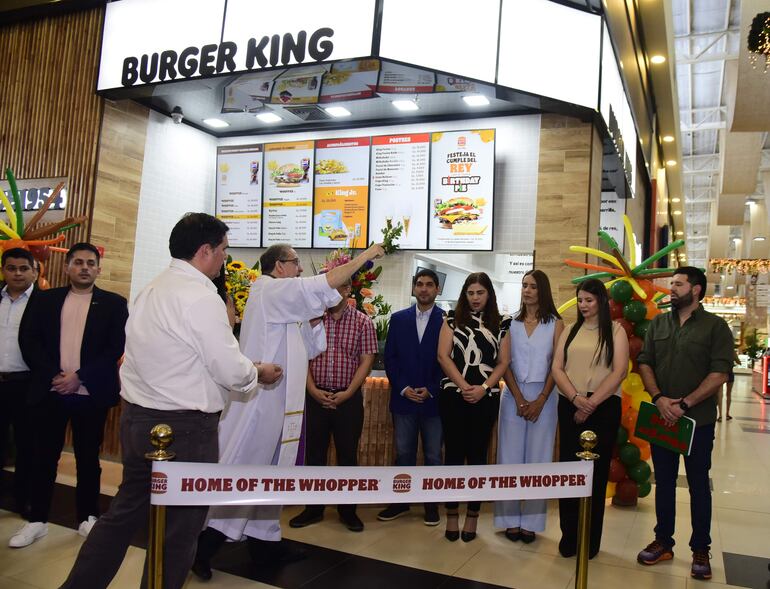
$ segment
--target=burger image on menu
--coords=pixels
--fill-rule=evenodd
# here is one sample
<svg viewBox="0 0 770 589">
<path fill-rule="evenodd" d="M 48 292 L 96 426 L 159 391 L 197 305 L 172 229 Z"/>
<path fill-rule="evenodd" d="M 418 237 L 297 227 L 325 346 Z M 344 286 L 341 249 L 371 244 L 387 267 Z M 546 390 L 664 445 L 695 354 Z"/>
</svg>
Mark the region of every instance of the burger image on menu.
<svg viewBox="0 0 770 589">
<path fill-rule="evenodd" d="M 281 187 L 288 188 L 295 187 L 301 183 L 305 176 L 305 172 L 301 166 L 297 164 L 286 164 L 280 167 L 274 166 L 271 170 L 271 178 L 277 187 Z M 270 164 L 275 164 L 275 162 L 270 162 Z"/>
<path fill-rule="evenodd" d="M 437 199 L 434 205 L 434 215 L 438 220 L 441 227 L 447 229 L 451 229 L 456 225 L 470 223 L 477 221 L 482 213 L 481 209 L 477 207 L 477 202 L 472 199 L 465 197 L 457 197 L 446 200 Z"/>
</svg>

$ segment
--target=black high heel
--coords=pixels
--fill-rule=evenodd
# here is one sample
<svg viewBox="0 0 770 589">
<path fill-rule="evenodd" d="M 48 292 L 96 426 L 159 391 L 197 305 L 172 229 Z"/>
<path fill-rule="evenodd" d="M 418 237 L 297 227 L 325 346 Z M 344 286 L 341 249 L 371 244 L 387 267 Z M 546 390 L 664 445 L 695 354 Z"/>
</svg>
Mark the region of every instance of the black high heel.
<svg viewBox="0 0 770 589">
<path fill-rule="evenodd" d="M 461 534 L 461 539 L 462 537 L 463 542 L 470 542 L 475 539 L 477 535 L 476 531 L 469 531 L 463 530 Z M 468 519 L 477 519 L 479 516 L 479 512 L 473 513 L 469 511 L 466 514 L 466 524 Z"/>
<path fill-rule="evenodd" d="M 448 509 L 446 516 L 447 516 L 447 528 L 445 531 L 445 538 L 450 541 L 454 542 L 458 540 L 460 536 L 460 532 L 459 529 L 453 530 L 448 530 L 450 518 L 454 518 L 457 525 L 459 525 L 459 514 L 458 510 L 449 511 Z"/>
</svg>

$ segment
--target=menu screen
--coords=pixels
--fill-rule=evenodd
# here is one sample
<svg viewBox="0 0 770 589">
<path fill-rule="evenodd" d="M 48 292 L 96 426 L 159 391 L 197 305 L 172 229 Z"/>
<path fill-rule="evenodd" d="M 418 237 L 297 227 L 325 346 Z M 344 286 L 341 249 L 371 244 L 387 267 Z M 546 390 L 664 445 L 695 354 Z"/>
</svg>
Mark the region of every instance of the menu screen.
<svg viewBox="0 0 770 589">
<path fill-rule="evenodd" d="M 234 247 L 261 247 L 262 190 L 262 174 L 263 158 L 262 145 L 217 147 L 216 216 L 225 222 L 230 229 L 228 236 L 229 244 Z"/>
<path fill-rule="evenodd" d="M 369 221 L 370 233 L 370 241 L 380 241 L 382 236 L 381 230 L 386 226 L 386 221 L 390 219 L 395 227 L 399 222 L 405 227 L 398 243 L 402 249 L 423 250 L 427 248 L 428 207 L 428 170 L 430 147 L 430 133 L 419 134 L 378 136 L 372 138 L 370 188 L 371 192 Z"/>
<path fill-rule="evenodd" d="M 292 142 L 265 144 L 263 228 L 263 246 L 268 246 L 278 243 L 290 243 L 293 247 L 306 248 L 311 247 L 312 215 L 314 141 L 298 141 Z"/>
<path fill-rule="evenodd" d="M 495 133 L 493 129 L 432 133 L 430 198 L 431 214 L 429 249 L 441 250 L 492 250 L 494 181 Z"/>
<path fill-rule="evenodd" d="M 335 248 L 342 247 L 359 248 L 367 246 L 369 159 L 370 137 L 323 140 L 316 141 L 314 218 L 313 233 L 313 246 L 321 248 Z"/>
</svg>

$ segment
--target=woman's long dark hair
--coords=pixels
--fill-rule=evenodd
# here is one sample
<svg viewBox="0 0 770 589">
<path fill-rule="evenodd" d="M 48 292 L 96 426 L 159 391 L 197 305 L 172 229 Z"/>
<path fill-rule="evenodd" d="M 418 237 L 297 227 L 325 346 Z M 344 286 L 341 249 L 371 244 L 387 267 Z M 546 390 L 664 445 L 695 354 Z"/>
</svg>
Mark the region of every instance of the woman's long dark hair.
<svg viewBox="0 0 770 589">
<path fill-rule="evenodd" d="M 539 323 L 548 323 L 553 320 L 562 319 L 557 309 L 553 300 L 550 282 L 546 274 L 537 268 L 524 273 L 524 277 L 531 276 L 536 282 L 538 293 L 538 304 L 537 319 Z M 519 321 L 523 322 L 527 314 L 527 310 L 523 300 L 515 319 Z"/>
<path fill-rule="evenodd" d="M 487 302 L 482 312 L 483 322 L 486 327 L 497 336 L 500 328 L 501 317 L 498 309 L 495 291 L 489 276 L 483 272 L 471 273 L 466 279 L 461 290 L 455 310 L 455 324 L 457 328 L 462 329 L 470 323 L 470 318 L 471 312 L 466 292 L 472 284 L 479 284 L 487 290 L 488 294 Z"/>
<path fill-rule="evenodd" d="M 610 313 L 608 293 L 603 283 L 596 279 L 589 279 L 579 284 L 576 290 L 576 297 L 582 291 L 590 294 L 596 297 L 598 301 L 598 321 L 599 339 L 595 356 L 598 360 L 604 352 L 606 366 L 612 366 L 614 352 L 612 319 Z M 565 365 L 567 361 L 568 348 L 584 322 L 583 314 L 578 311 L 577 320 L 571 329 L 565 342 L 564 357 Z"/>
</svg>

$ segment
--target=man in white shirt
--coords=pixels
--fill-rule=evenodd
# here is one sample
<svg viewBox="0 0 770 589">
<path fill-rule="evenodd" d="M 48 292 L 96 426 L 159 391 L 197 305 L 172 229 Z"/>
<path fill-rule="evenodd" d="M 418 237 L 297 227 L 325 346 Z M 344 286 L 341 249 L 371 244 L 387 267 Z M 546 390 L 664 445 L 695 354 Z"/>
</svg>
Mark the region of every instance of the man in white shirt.
<svg viewBox="0 0 770 589">
<path fill-rule="evenodd" d="M 28 438 L 29 424 L 27 405 L 30 371 L 22 356 L 18 340 L 19 327 L 28 302 L 33 295 L 35 280 L 37 276 L 34 258 L 29 251 L 19 248 L 11 248 L 2 253 L 2 271 L 5 285 L 0 292 L 0 465 L 5 464 L 8 431 L 12 426 L 16 453 L 13 493 L 16 510 L 25 517 L 28 513 L 31 450 Z"/>
<path fill-rule="evenodd" d="M 258 382 L 273 383 L 281 377 L 281 368 L 273 364 L 255 365 L 240 353 L 228 322 L 225 305 L 211 280 L 218 275 L 226 257 L 228 227 L 215 217 L 201 213 L 189 213 L 178 222 L 171 233 L 169 243 L 172 260 L 170 266 L 150 283 L 136 298 L 126 328 L 125 360 L 121 369 L 123 408 L 121 420 L 121 437 L 123 480 L 108 512 L 99 519 L 82 548 L 68 578 L 61 587 L 71 589 L 105 589 L 118 571 L 132 537 L 147 522 L 150 499 L 151 463 L 143 456 L 152 449 L 149 438 L 150 429 L 161 422 L 170 425 L 175 433 L 173 449 L 179 461 L 214 463 L 218 461 L 217 426 L 227 390 L 246 394 L 254 390 Z M 205 522 L 207 507 L 168 507 L 166 518 L 166 536 L 163 589 L 178 589 L 183 586 L 194 557 L 196 539 Z M 141 587 L 146 586 L 146 567 Z"/>
<path fill-rule="evenodd" d="M 241 330 L 241 350 L 251 359 L 276 362 L 285 368 L 286 377 L 271 388 L 270 394 L 263 394 L 253 401 L 233 398 L 225 411 L 220 430 L 221 462 L 229 464 L 274 465 L 291 466 L 296 464 L 304 409 L 308 361 L 326 349 L 326 336 L 319 319 L 326 309 L 335 306 L 342 298 L 337 289 L 367 262 L 385 254 L 382 246 L 374 244 L 351 261 L 319 276 L 299 278 L 303 269 L 296 251 L 287 244 L 276 244 L 267 249 L 259 260 L 263 275 L 252 285 Z M 237 541 L 246 540 L 253 559 L 258 562 L 272 562 L 296 559 L 281 548 L 280 506 L 246 506 L 235 508 L 222 506 L 210 509 L 208 527 L 201 535 L 193 573 L 204 579 L 211 579 L 210 559 L 226 539 Z"/>
</svg>

